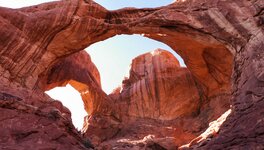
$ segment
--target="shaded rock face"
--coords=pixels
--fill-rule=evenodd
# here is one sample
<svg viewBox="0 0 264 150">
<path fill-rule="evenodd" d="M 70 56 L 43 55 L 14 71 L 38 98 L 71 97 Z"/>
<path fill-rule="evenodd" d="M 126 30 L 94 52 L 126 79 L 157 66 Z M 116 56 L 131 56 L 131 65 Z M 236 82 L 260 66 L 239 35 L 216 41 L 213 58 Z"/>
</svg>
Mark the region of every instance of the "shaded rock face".
<svg viewBox="0 0 264 150">
<path fill-rule="evenodd" d="M 118 34 L 143 34 L 147 37 L 163 42 L 173 48 L 184 60 L 190 72 L 199 84 L 202 95 L 206 95 L 207 102 L 201 108 L 208 111 L 201 111 L 199 116 L 205 116 L 212 110 L 222 112 L 216 106 L 232 92 L 231 113 L 221 127 L 217 136 L 194 148 L 199 149 L 217 149 L 234 148 L 263 149 L 263 117 L 264 94 L 263 66 L 264 58 L 263 11 L 264 5 L 262 0 L 235 0 L 231 1 L 217 0 L 195 0 L 177 1 L 171 5 L 153 9 L 136 9 L 130 8 L 113 11 L 109 11 L 90 0 L 72 0 L 55 2 L 19 9 L 0 8 L 0 78 L 1 82 L 0 89 L 3 100 L 13 101 L 16 106 L 1 105 L 2 111 L 8 111 L 5 107 L 12 108 L 12 113 L 16 116 L 19 109 L 19 99 L 22 103 L 34 107 L 41 108 L 52 102 L 44 93 L 43 87 L 37 82 L 44 78 L 46 73 L 54 63 L 62 58 L 82 50 L 90 44 L 103 40 Z M 104 116 L 106 122 L 114 118 L 119 119 L 116 109 L 111 109 L 112 101 L 97 101 L 101 104 L 93 110 L 94 116 Z M 35 130 L 30 131 L 23 129 L 23 133 L 18 135 L 18 143 L 22 137 L 26 137 L 35 136 Z M 229 86 L 232 67 L 233 68 L 232 83 L 232 90 Z M 63 124 L 60 128 L 52 128 L 59 131 L 67 125 Z M 93 119 L 95 123 L 100 124 L 100 119 Z M 66 137 L 76 139 L 72 134 Z M 77 149 L 82 146 L 77 142 Z M 10 142 L 3 140 L 4 145 Z M 15 122 L 23 122 L 22 118 Z M 2 130 L 7 129 L 7 126 L 3 126 Z M 37 117 L 29 113 L 32 118 Z M 62 143 L 56 140 L 55 144 Z M 45 125 L 43 130 L 48 129 Z M 232 62 L 234 55 L 234 65 Z M 196 122 L 192 119 L 191 123 Z M 69 131 L 64 133 L 68 135 Z"/>
<path fill-rule="evenodd" d="M 84 51 L 81 51 L 70 56 L 62 59 L 54 64 L 47 70 L 38 83 L 38 85 L 43 91 L 49 90 L 58 86 L 65 86 L 69 84 L 77 90 L 80 94 L 82 98 L 84 103 L 84 107 L 88 114 L 93 114 L 94 111 L 102 111 L 98 109 L 101 102 L 105 101 L 107 95 L 102 91 L 101 86 L 100 75 L 96 67 L 91 60 L 89 54 Z"/>
<path fill-rule="evenodd" d="M 35 94 L 40 94 L 38 93 L 32 93 L 32 91 L 27 91 L 15 91 L 23 93 L 25 97 L 29 98 L 33 101 L 37 101 L 39 103 L 29 104 L 30 100 L 18 98 L 18 97 L 1 92 L 0 95 L 0 114 L 1 112 L 0 121 L 0 129 L 1 133 L 0 138 L 0 145 L 1 149 L 19 149 L 23 150 L 32 149 L 64 149 L 68 150 L 73 149 L 79 150 L 88 149 L 92 147 L 91 145 L 88 145 L 86 140 L 82 138 L 72 124 L 70 116 L 70 111 L 62 105 L 59 101 L 55 101 L 44 95 L 42 97 L 43 99 L 30 95 Z"/>
</svg>

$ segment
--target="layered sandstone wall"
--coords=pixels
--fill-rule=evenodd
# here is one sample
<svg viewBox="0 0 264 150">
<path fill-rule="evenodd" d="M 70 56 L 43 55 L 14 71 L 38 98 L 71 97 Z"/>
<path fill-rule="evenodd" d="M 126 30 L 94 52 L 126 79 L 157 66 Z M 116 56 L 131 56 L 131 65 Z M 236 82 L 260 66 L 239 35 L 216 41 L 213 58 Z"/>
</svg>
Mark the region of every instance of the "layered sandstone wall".
<svg viewBox="0 0 264 150">
<path fill-rule="evenodd" d="M 144 54 L 133 59 L 132 62 L 129 77 L 123 81 L 122 90 L 118 97 L 115 103 L 120 103 L 120 111 L 124 111 L 125 116 L 157 119 L 164 120 L 172 120 L 178 117 L 183 116 L 194 114 L 196 112 L 200 109 L 199 106 L 201 102 L 199 92 L 196 85 L 196 81 L 187 68 L 180 67 L 178 60 L 170 53 L 164 50 L 159 49 L 148 53 Z"/>
<path fill-rule="evenodd" d="M 105 140 L 101 146 L 104 145 L 110 147 L 118 147 L 122 145 L 129 144 L 132 149 L 143 143 L 148 144 L 144 139 L 151 135 L 151 137 L 148 141 L 155 141 L 167 149 L 173 149 L 173 147 L 177 147 L 190 142 L 207 128 L 209 123 L 219 117 L 230 108 L 230 94 L 225 93 L 229 88 L 218 92 L 214 98 L 203 92 L 203 86 L 191 73 L 188 68 L 182 67 L 180 66 L 178 60 L 169 51 L 158 49 L 151 52 L 140 55 L 132 60 L 129 77 L 126 77 L 121 88 L 117 89 L 111 94 L 109 95 L 114 102 L 114 107 L 120 119 L 120 131 L 116 133 L 115 137 Z M 121 142 L 115 142 L 123 139 L 129 139 L 137 144 L 133 145 L 132 142 L 127 141 Z M 175 144 L 169 144 L 171 140 Z M 165 140 L 162 142 L 157 142 L 157 141 Z M 202 138 L 201 141 L 205 139 L 206 138 Z"/>
</svg>

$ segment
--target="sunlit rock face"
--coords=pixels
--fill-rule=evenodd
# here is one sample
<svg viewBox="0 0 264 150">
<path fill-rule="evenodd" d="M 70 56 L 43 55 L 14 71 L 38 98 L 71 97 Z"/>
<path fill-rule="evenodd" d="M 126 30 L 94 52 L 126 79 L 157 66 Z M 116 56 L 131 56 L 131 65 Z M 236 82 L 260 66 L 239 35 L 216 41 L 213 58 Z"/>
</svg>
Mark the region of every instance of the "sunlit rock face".
<svg viewBox="0 0 264 150">
<path fill-rule="evenodd" d="M 126 116 L 136 117 L 157 119 L 164 120 L 171 120 L 181 116 L 193 114 L 199 110 L 200 97 L 198 91 L 195 80 L 187 68 L 181 68 L 177 59 L 170 53 L 164 50 L 159 49 L 149 53 L 144 54 L 133 59 L 131 66 L 130 73 L 129 77 L 123 81 L 123 85 L 121 93 L 117 102 L 120 102 L 120 111 L 125 111 Z"/>
<path fill-rule="evenodd" d="M 120 128 L 115 137 L 104 141 L 100 146 L 101 147 L 107 145 L 112 148 L 116 147 L 120 147 L 127 144 L 134 148 L 140 145 L 148 145 L 150 141 L 156 143 L 153 141 L 163 141 L 163 142 L 157 142 L 167 149 L 173 149 L 181 145 L 186 144 L 195 138 L 207 128 L 207 124 L 218 117 L 228 109 L 230 96 L 226 93 L 222 93 L 218 91 L 217 96 L 225 94 L 225 97 L 219 97 L 222 101 L 208 97 L 207 93 L 203 92 L 203 87 L 195 77 L 191 73 L 188 69 L 180 66 L 178 61 L 169 51 L 158 49 L 151 52 L 138 56 L 132 60 L 129 77 L 124 80 L 121 88 L 117 88 L 113 93 L 109 95 L 114 102 L 115 111 L 120 120 Z M 150 136 L 152 137 L 146 141 L 145 141 Z M 169 143 L 172 140 L 174 144 Z"/>
<path fill-rule="evenodd" d="M 1 104 L 2 114 L 11 110 L 14 115 L 19 112 L 16 123 L 21 125 L 25 119 L 18 119 L 26 113 L 30 115 L 36 114 L 35 111 L 20 111 L 22 104 L 38 110 L 46 107 L 52 100 L 47 97 L 39 83 L 54 63 L 65 57 L 82 50 L 91 44 L 108 38 L 118 34 L 143 34 L 147 37 L 163 42 L 173 48 L 184 60 L 191 74 L 195 78 L 201 90 L 197 93 L 203 96 L 203 102 L 197 115 L 198 123 L 193 119 L 186 119 L 175 125 L 188 128 L 185 123 L 193 125 L 191 131 L 197 131 L 196 136 L 208 127 L 207 121 L 219 117 L 224 110 L 217 106 L 226 104 L 229 99 L 230 93 L 232 94 L 231 106 L 231 112 L 229 116 L 220 128 L 217 136 L 198 145 L 195 149 L 237 149 L 241 148 L 256 149 L 263 149 L 263 128 L 264 124 L 263 107 L 264 87 L 263 76 L 264 46 L 263 41 L 264 37 L 263 32 L 263 1 L 259 0 L 248 1 L 242 0 L 225 1 L 221 0 L 194 0 L 176 1 L 172 5 L 151 9 L 136 9 L 130 8 L 114 11 L 109 11 L 90 0 L 71 0 L 54 2 L 25 8 L 17 9 L 0 8 L 0 80 Z M 93 106 L 93 115 L 89 117 L 89 124 L 99 131 L 102 136 L 107 133 L 103 140 L 113 139 L 122 126 L 122 117 L 110 98 L 108 101 L 98 100 L 99 105 Z M 79 137 L 68 133 L 75 132 L 73 128 L 65 131 L 66 137 L 71 138 L 70 142 L 62 142 L 57 138 L 52 142 L 61 146 L 68 144 L 77 146 L 72 149 L 84 148 L 82 143 L 74 142 Z M 40 134 L 31 134 L 36 132 L 30 131 L 18 136 L 36 148 L 42 148 L 40 143 L 24 135 L 37 135 L 43 141 L 48 141 Z M 55 121 L 54 124 L 60 124 L 59 128 L 53 128 L 53 133 L 57 133 L 68 126 Z M 2 140 L 4 145 L 13 150 L 16 145 L 12 145 L 13 140 Z M 60 117 L 67 110 L 56 105 L 57 111 Z M 36 115 L 30 121 L 37 121 L 35 125 L 41 125 L 40 116 Z M 29 131 L 24 128 L 13 126 L 12 130 L 17 129 L 24 131 Z M 2 130 L 11 131 L 9 126 L 2 125 Z M 12 131 L 2 135 L 3 136 L 14 135 Z M 233 74 L 231 80 L 232 89 L 230 87 L 230 77 L 233 68 Z M 134 113 L 130 113 L 142 117 L 141 113 Z M 154 118 L 160 115 L 150 113 Z M 46 119 L 50 115 L 40 115 Z M 109 123 L 111 126 L 106 126 L 101 123 Z M 88 137 L 94 133 L 86 132 Z M 43 126 L 44 130 L 48 130 L 48 126 Z M 40 133 L 42 129 L 34 128 Z M 207 114 L 215 114 L 209 118 Z M 3 104 L 7 101 L 13 104 Z M 185 130 L 181 130 L 185 132 L 176 132 L 186 134 Z M 4 137 L 0 139 L 13 139 Z M 108 129 L 106 133 L 102 129 Z M 57 146 L 50 146 L 51 149 Z M 22 139 L 18 138 L 18 143 Z"/>
</svg>

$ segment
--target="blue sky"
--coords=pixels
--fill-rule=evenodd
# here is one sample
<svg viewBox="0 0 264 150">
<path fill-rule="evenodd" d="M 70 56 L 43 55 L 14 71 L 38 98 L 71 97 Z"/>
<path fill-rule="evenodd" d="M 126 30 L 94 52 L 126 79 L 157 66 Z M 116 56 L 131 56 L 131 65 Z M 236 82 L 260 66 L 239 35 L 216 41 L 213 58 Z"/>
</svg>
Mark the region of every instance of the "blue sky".
<svg viewBox="0 0 264 150">
<path fill-rule="evenodd" d="M 93 61 L 99 70 L 101 75 L 101 80 L 103 89 L 106 93 L 110 93 L 114 88 L 121 84 L 122 80 L 127 73 L 132 59 L 141 54 L 152 51 L 158 48 L 162 48 L 171 52 L 180 60 L 180 64 L 184 66 L 182 59 L 168 46 L 160 42 L 153 40 L 137 35 L 120 35 L 94 44 L 88 47 L 86 50 L 90 54 Z M 67 85 L 66 87 L 60 88 L 55 88 L 45 93 L 49 94 L 53 98 L 61 101 L 63 105 L 67 107 L 71 110 L 73 123 L 78 129 L 81 129 L 83 124 L 83 118 L 86 114 L 83 108 L 83 103 L 79 94 L 76 90 L 71 87 L 72 86 Z M 125 7 L 137 7 L 135 8 L 157 7 L 166 5 L 170 4 L 174 0 L 108 0 L 97 0 L 95 1 L 110 10 L 119 9 Z M 34 5 L 45 2 L 51 1 L 53 0 L 0 0 L 0 6 L 14 8 L 18 8 L 26 6 Z"/>
<path fill-rule="evenodd" d="M 113 10 L 122 8 L 127 7 L 146 8 L 146 7 L 150 8 L 168 5 L 168 4 L 172 3 L 173 0 L 93 0 L 96 2 L 100 4 L 106 8 L 110 10 Z M 0 0 L 0 6 L 8 7 L 13 8 L 18 8 L 26 6 L 34 5 L 46 2 L 53 1 L 59 1 L 57 0 Z"/>
<path fill-rule="evenodd" d="M 106 8 L 110 10 L 113 10 L 122 8 L 127 7 L 144 8 L 148 7 L 149 8 L 164 6 L 172 3 L 173 0 L 93 0 L 96 2 L 100 4 Z"/>
</svg>

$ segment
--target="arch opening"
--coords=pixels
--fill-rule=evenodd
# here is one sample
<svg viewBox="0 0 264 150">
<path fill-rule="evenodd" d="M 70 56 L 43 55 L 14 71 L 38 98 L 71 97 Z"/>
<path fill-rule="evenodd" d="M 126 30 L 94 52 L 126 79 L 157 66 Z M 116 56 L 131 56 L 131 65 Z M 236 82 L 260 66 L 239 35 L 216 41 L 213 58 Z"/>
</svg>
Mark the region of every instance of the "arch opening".
<svg viewBox="0 0 264 150">
<path fill-rule="evenodd" d="M 96 43 L 88 47 L 86 50 L 91 56 L 92 61 L 86 62 L 85 63 L 90 63 L 94 62 L 100 72 L 99 79 L 101 79 L 102 87 L 106 94 L 111 94 L 114 90 L 122 85 L 124 78 L 129 76 L 129 67 L 133 59 L 140 55 L 153 52 L 155 49 L 160 48 L 165 50 L 171 53 L 176 57 L 179 62 L 179 66 L 186 67 L 181 57 L 174 51 L 170 47 L 163 43 L 144 37 L 140 35 L 119 35 L 101 42 Z M 51 90 L 46 93 L 53 98 L 60 100 L 67 107 L 68 107 L 73 114 L 72 116 L 74 125 L 80 130 L 80 124 L 83 124 L 83 118 L 91 112 L 93 112 L 92 104 L 87 104 L 92 98 L 86 94 L 92 91 L 88 91 L 95 88 L 89 88 L 81 82 L 83 76 L 75 77 L 76 71 L 68 74 L 61 70 L 65 69 L 69 69 L 73 66 L 69 62 L 65 61 L 67 59 L 72 61 L 71 56 L 69 56 L 55 65 L 55 67 L 51 68 L 48 75 L 50 79 L 44 79 L 48 84 L 44 86 L 47 90 Z M 83 103 L 87 113 L 79 113 L 80 101 L 87 101 Z M 63 96 L 60 98 L 61 95 L 67 91 L 72 91 L 73 89 L 75 95 Z M 73 103 L 78 102 L 78 107 L 74 107 L 69 104 L 69 98 L 73 99 Z M 111 71 L 111 69 L 119 68 L 121 65 L 121 69 Z M 109 75 L 113 72 L 115 74 L 108 79 Z M 74 117 L 78 112 L 81 117 Z M 82 74 L 81 70 L 76 72 L 78 74 Z M 77 97 L 76 90 L 80 93 Z M 64 87 L 55 87 L 57 86 L 66 86 Z M 74 83 L 79 83 L 77 84 L 74 87 Z M 106 82 L 110 80 L 114 82 Z M 73 92 L 68 92 L 69 95 Z M 87 59 L 86 57 L 81 59 Z M 113 58 L 108 60 L 107 58 Z M 121 57 L 121 60 L 117 59 Z M 86 67 L 84 63 L 83 67 Z M 87 81 L 86 84 L 90 84 Z M 91 108 L 87 108 L 88 105 Z M 69 84 L 73 84 L 72 86 Z M 99 68 L 104 67 L 106 68 Z"/>
<path fill-rule="evenodd" d="M 77 130 L 81 130 L 83 127 L 84 116 L 88 115 L 87 114 L 87 113 L 84 109 L 84 105 L 79 92 L 73 87 L 69 84 L 68 84 L 64 87 L 56 87 L 45 92 L 47 94 L 53 99 L 61 101 L 63 105 L 67 107 L 70 111 L 73 125 L 75 126 Z"/>
<path fill-rule="evenodd" d="M 118 67 L 118 63 L 122 63 L 124 58 L 116 53 L 125 52 L 133 52 L 139 49 L 145 49 L 144 39 L 151 43 L 151 48 L 145 48 L 151 50 L 161 47 L 175 54 L 175 50 L 181 54 L 186 61 L 189 68 L 185 68 L 186 72 L 182 74 L 178 72 L 181 76 L 168 77 L 162 73 L 160 80 L 157 78 L 149 80 L 154 84 L 154 91 L 148 90 L 141 98 L 132 94 L 136 91 L 137 95 L 141 95 L 137 87 L 141 87 L 142 80 L 145 84 L 148 77 L 143 74 L 142 76 L 132 75 L 130 69 L 130 76 L 126 79 L 122 81 L 124 74 L 120 79 L 123 85 L 121 90 L 118 89 L 112 93 L 112 89 L 108 90 L 106 95 L 102 90 L 100 85 L 87 86 L 85 91 L 78 90 L 81 94 L 85 107 L 90 106 L 90 117 L 86 118 L 84 125 L 84 133 L 88 138 L 92 134 L 104 133 L 105 128 L 99 131 L 95 129 L 94 124 L 100 126 L 100 125 L 90 121 L 94 121 L 93 116 L 103 115 L 105 112 L 114 114 L 119 123 L 129 122 L 130 127 L 135 125 L 130 122 L 131 118 L 147 118 L 159 120 L 165 122 L 173 120 L 177 123 L 181 117 L 191 119 L 198 123 L 199 132 L 192 129 L 185 128 L 179 131 L 179 137 L 185 137 L 184 141 L 178 139 L 177 144 L 187 144 L 183 142 L 190 141 L 200 134 L 200 132 L 207 128 L 209 122 L 217 118 L 229 108 L 230 84 L 229 82 L 231 74 L 230 70 L 231 66 L 226 67 L 227 64 L 232 64 L 231 55 L 226 49 L 220 46 L 211 47 L 201 46 L 198 43 L 198 51 L 189 48 L 190 45 L 186 45 L 187 49 L 184 49 L 186 42 L 178 46 L 183 49 L 176 49 L 177 45 L 168 39 L 164 39 L 162 34 L 153 34 L 155 35 L 146 34 L 147 38 L 140 35 L 120 35 L 92 45 L 86 49 L 92 56 L 96 65 L 98 60 L 102 61 L 102 66 L 106 66 L 106 71 L 101 71 L 99 66 L 99 73 L 105 72 L 106 76 L 110 76 L 110 81 L 113 76 L 109 70 Z M 165 84 L 164 89 L 173 89 L 180 86 L 188 84 L 188 88 L 177 89 L 183 93 L 174 92 L 173 94 L 169 93 L 169 98 L 175 98 L 179 94 L 185 95 L 180 98 L 188 98 L 188 93 L 192 93 L 192 97 L 191 102 L 195 102 L 193 106 L 186 104 L 181 111 L 175 110 L 171 106 L 175 106 L 177 102 L 173 101 L 170 103 L 160 104 L 162 98 L 168 96 L 165 90 L 163 94 L 158 88 L 165 78 Z M 77 72 L 77 78 L 75 71 L 69 79 L 73 79 L 83 84 L 83 76 L 79 76 L 85 69 L 81 71 Z M 147 98 L 143 96 L 147 93 L 151 95 L 148 98 L 152 100 L 154 105 L 148 103 L 147 109 L 143 108 L 143 100 Z M 117 60 L 113 67 L 109 67 L 108 57 L 110 61 Z M 150 51 L 140 51 L 134 55 L 134 57 L 147 52 Z M 210 80 L 214 80 L 218 85 L 211 85 Z M 180 128 L 169 125 L 165 128 Z M 180 60 L 181 68 L 186 64 Z M 206 112 L 210 112 L 209 116 L 202 116 Z M 193 134 L 186 134 L 185 130 L 193 132 Z M 164 43 L 170 44 L 175 49 L 172 49 Z M 134 99 L 133 105 L 126 106 L 127 103 L 131 103 Z M 117 110 L 118 107 L 124 107 L 125 110 Z M 172 113 L 163 111 L 168 109 L 172 110 Z M 158 42 L 150 39 L 149 38 L 164 42 L 165 43 Z M 84 85 L 91 85 L 91 80 Z M 120 44 L 120 49 L 114 46 Z M 96 54 L 98 51 L 97 58 L 93 58 Z M 138 73 L 135 68 L 132 72 Z M 157 54 L 150 53 L 153 57 Z M 93 101 L 86 105 L 85 102 Z M 88 125 L 93 125 L 89 130 Z M 115 54 L 111 50 L 117 50 Z M 138 88 L 142 90 L 144 94 L 144 88 Z M 99 135 L 99 137 L 103 137 L 107 135 Z M 215 56 L 217 50 L 219 55 Z M 111 87 L 116 88 L 118 84 Z M 133 56 L 130 56 L 129 63 Z M 91 94 L 84 95 L 87 93 L 97 93 Z M 191 48 L 196 48 L 192 44 Z M 187 120 L 185 124 L 190 124 Z M 168 67 L 167 71 L 172 69 Z M 177 55 L 178 59 L 182 58 Z M 154 101 L 158 100 L 159 104 Z M 128 41 L 128 45 L 124 44 Z M 104 88 L 104 80 L 102 84 Z M 138 106 L 142 106 L 139 110 Z M 112 128 L 110 132 L 114 132 Z M 140 45 L 134 45 L 135 43 Z M 126 104 L 123 104 L 124 100 Z M 206 120 L 204 123 L 202 120 Z M 109 122 L 113 123 L 114 121 Z"/>
<path fill-rule="evenodd" d="M 122 84 L 123 79 L 129 75 L 129 68 L 131 64 L 133 59 L 142 54 L 147 53 L 153 51 L 158 48 L 166 50 L 173 54 L 179 62 L 181 67 L 186 67 L 186 66 L 182 58 L 173 50 L 167 45 L 163 43 L 138 34 L 128 35 L 123 34 L 121 35 L 117 35 L 113 37 L 107 39 L 103 41 L 98 42 L 91 45 L 85 49 L 91 56 L 93 62 L 94 62 L 100 73 L 101 78 L 102 88 L 108 95 L 116 88 Z"/>
<path fill-rule="evenodd" d="M 196 121 L 198 130 L 185 128 L 182 130 L 177 130 L 178 134 L 174 133 L 182 140 L 177 139 L 176 142 L 178 146 L 186 143 L 186 141 L 194 143 L 198 141 L 200 142 L 212 134 L 211 131 L 219 132 L 218 131 L 221 125 L 225 120 L 225 119 L 230 113 L 231 85 L 230 80 L 232 71 L 233 57 L 232 53 L 223 45 L 209 38 L 201 39 L 192 39 L 192 37 L 185 36 L 181 38 L 176 36 L 183 36 L 183 33 L 178 34 L 168 33 L 172 28 L 165 28 L 160 30 L 160 33 L 149 33 L 143 34 L 145 37 L 166 43 L 170 50 L 174 52 L 179 52 L 185 62 L 186 62 L 187 70 L 190 71 L 190 76 L 193 77 L 198 96 L 197 101 L 199 101 L 195 110 L 191 115 L 182 117 L 190 121 L 183 121 L 186 126 Z M 140 87 L 140 84 L 134 84 L 134 81 L 128 80 L 123 80 L 123 86 L 125 82 L 125 88 L 129 89 L 131 90 L 118 89 L 109 95 L 113 100 L 114 98 L 115 105 L 120 101 L 124 101 L 124 97 L 129 97 L 129 101 L 134 103 L 131 108 L 124 107 L 127 104 L 120 104 L 127 112 L 132 118 L 145 118 L 160 119 L 163 123 L 169 120 L 174 120 L 177 125 L 178 118 L 174 116 L 165 115 L 165 117 L 159 114 L 147 114 L 143 111 L 138 109 L 139 106 L 145 107 L 146 103 L 142 102 L 141 103 L 134 102 L 140 99 L 145 99 L 145 97 L 138 98 L 130 92 L 133 87 Z M 220 116 L 220 121 L 213 122 L 208 130 L 207 129 L 210 122 L 217 119 Z M 128 129 L 138 125 L 130 122 Z M 128 118 L 119 116 L 123 122 L 126 122 Z M 136 88 L 132 93 L 139 95 Z M 147 105 L 146 107 L 153 107 L 157 110 L 156 106 Z M 89 136 L 91 131 L 88 130 L 86 135 Z M 177 103 L 171 103 L 170 106 L 175 106 Z M 140 110 L 136 113 L 131 109 Z M 118 94 L 119 96 L 118 100 L 115 99 Z M 104 50 L 106 51 L 109 49 L 105 47 Z M 191 92 L 190 87 L 190 93 L 194 94 L 196 92 Z M 173 126 L 169 126 L 168 128 L 173 128 Z M 201 134 L 204 130 L 206 133 Z M 124 35 L 128 37 L 132 35 Z M 204 114 L 208 113 L 206 117 Z M 177 39 L 174 41 L 171 39 Z M 149 108 L 147 111 L 151 111 Z M 141 33 L 145 33 L 140 31 Z"/>
</svg>

